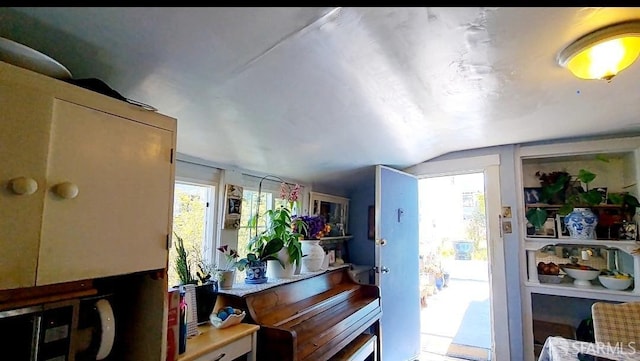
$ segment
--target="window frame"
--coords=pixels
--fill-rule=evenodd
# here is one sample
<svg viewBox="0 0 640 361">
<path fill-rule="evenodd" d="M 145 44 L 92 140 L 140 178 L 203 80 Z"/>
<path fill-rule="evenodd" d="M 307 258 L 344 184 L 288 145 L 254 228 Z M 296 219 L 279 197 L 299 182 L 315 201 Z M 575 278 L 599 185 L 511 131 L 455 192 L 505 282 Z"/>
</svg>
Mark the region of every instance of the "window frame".
<svg viewBox="0 0 640 361">
<path fill-rule="evenodd" d="M 203 187 L 208 188 L 206 201 L 209 205 L 205 207 L 205 212 L 204 219 L 205 223 L 204 228 L 204 240 L 203 238 L 201 253 L 204 261 L 209 262 L 216 262 L 215 251 L 217 247 L 217 217 L 218 184 L 213 182 L 209 182 L 197 179 L 176 176 L 175 178 L 174 185 L 181 184 Z M 168 258 L 168 267 L 172 267 L 172 260 Z"/>
</svg>

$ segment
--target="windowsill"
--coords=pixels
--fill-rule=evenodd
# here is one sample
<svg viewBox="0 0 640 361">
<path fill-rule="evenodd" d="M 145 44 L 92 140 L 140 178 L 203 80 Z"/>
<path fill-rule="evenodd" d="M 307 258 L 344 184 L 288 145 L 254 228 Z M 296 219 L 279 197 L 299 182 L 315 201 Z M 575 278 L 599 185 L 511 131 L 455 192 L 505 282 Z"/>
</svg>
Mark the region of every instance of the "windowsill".
<svg viewBox="0 0 640 361">
<path fill-rule="evenodd" d="M 276 279 L 269 278 L 267 283 L 259 284 L 234 283 L 232 289 L 223 290 L 221 289 L 217 292 L 220 294 L 226 294 L 240 297 L 274 287 L 280 285 L 290 283 L 315 276 L 330 271 L 350 266 L 350 264 L 344 264 L 339 266 L 329 266 L 327 269 L 315 272 L 305 272 L 290 278 Z"/>
</svg>

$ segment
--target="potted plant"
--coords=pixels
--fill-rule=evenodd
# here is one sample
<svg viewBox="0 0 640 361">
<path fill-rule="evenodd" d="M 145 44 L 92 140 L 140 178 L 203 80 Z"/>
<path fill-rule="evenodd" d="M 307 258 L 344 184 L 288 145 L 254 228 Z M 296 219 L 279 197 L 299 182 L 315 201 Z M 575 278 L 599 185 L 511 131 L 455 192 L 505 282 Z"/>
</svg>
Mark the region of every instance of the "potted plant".
<svg viewBox="0 0 640 361">
<path fill-rule="evenodd" d="M 199 271 L 196 271 L 197 279 L 193 277 L 192 268 L 193 261 L 189 259 L 189 252 L 184 248 L 184 239 L 174 232 L 176 239 L 175 249 L 177 254 L 175 262 L 175 269 L 180 280 L 179 288 L 183 286 L 187 291 L 192 290 L 195 294 L 197 307 L 196 312 L 198 323 L 206 321 L 213 308 L 216 298 L 216 283 L 212 278 L 212 271 L 216 267 L 203 261 L 199 254 L 194 254 Z"/>
<path fill-rule="evenodd" d="M 174 232 L 176 239 L 175 249 L 177 254 L 175 262 L 175 270 L 179 278 L 181 285 L 192 284 L 196 284 L 197 282 L 193 276 L 191 268 L 191 263 L 188 258 L 188 253 L 184 246 L 184 240 L 178 234 Z"/>
<path fill-rule="evenodd" d="M 572 182 L 571 177 L 567 172 L 537 173 L 541 181 L 542 189 L 541 202 L 552 204 L 552 199 L 564 199 L 557 213 L 565 218 L 565 222 L 572 238 L 593 239 L 595 228 L 598 222 L 598 217 L 592 212 L 590 208 L 600 204 L 604 201 L 602 193 L 595 189 L 589 189 L 589 184 L 597 177 L 594 173 L 581 168 L 575 179 L 585 184 L 586 189 L 579 187 L 568 187 Z M 640 206 L 637 198 L 627 192 L 609 194 L 607 203 L 620 205 L 624 220 L 630 222 L 635 214 L 636 208 Z M 529 223 L 538 230 L 543 226 L 548 216 L 547 209 L 537 207 L 527 210 L 526 217 Z M 549 181 L 551 173 L 557 175 L 553 181 Z M 558 197 L 559 192 L 565 195 L 562 197 Z"/>
<path fill-rule="evenodd" d="M 217 268 L 215 272 L 215 276 L 219 284 L 221 289 L 232 289 L 235 278 L 235 269 L 237 268 L 238 264 L 237 260 L 239 256 L 238 252 L 227 245 L 220 246 L 216 249 L 225 256 L 226 264 L 223 268 Z"/>
<path fill-rule="evenodd" d="M 623 192 L 619 193 L 610 193 L 608 197 L 608 203 L 620 205 L 622 210 L 623 220 L 627 222 L 632 222 L 634 217 L 636 213 L 636 209 L 640 206 L 639 200 L 628 192 Z"/>
<path fill-rule="evenodd" d="M 302 261 L 302 267 L 304 272 L 315 272 L 321 270 L 325 255 L 324 249 L 320 244 L 320 239 L 330 232 L 331 226 L 325 222 L 325 219 L 321 216 L 316 215 L 314 216 L 306 216 L 296 217 L 296 229 L 299 229 L 303 239 L 301 240 L 302 250 L 306 257 Z"/>
<path fill-rule="evenodd" d="M 239 259 L 237 262 L 237 267 L 239 271 L 246 270 L 246 274 L 245 283 L 254 284 L 259 284 L 268 282 L 266 272 L 268 260 L 276 260 L 281 263 L 281 262 L 277 256 L 278 252 L 284 247 L 284 242 L 278 238 L 269 239 L 263 234 L 261 234 L 256 236 L 250 241 L 249 246 L 250 251 L 245 258 Z"/>
<path fill-rule="evenodd" d="M 268 271 L 273 277 L 280 278 L 287 278 L 292 276 L 294 271 L 294 266 L 299 264 L 303 256 L 302 251 L 302 247 L 299 239 L 301 235 L 293 230 L 295 225 L 298 229 L 306 227 L 299 220 L 292 220 L 289 208 L 284 207 L 273 210 L 269 210 L 265 212 L 266 224 L 267 226 L 265 230 L 250 240 L 249 245 L 250 253 L 247 257 L 247 261 L 253 253 L 256 259 L 261 259 L 273 261 L 275 267 Z"/>
<path fill-rule="evenodd" d="M 587 189 L 580 187 L 572 188 L 568 185 L 572 183 L 572 178 L 567 172 L 561 171 L 550 173 L 556 175 L 551 182 L 549 174 L 537 172 L 536 174 L 541 180 L 542 189 L 541 202 L 547 203 L 551 200 L 556 200 L 565 199 L 558 210 L 558 214 L 565 216 L 572 212 L 576 208 L 587 209 L 599 204 L 603 201 L 601 193 L 596 189 L 588 190 L 588 184 L 594 180 L 596 175 L 588 170 L 580 169 L 576 179 L 585 184 Z M 537 229 L 541 229 L 548 217 L 548 211 L 544 208 L 537 207 L 527 210 L 526 215 L 527 221 Z M 559 193 L 564 193 L 563 197 L 558 196 Z"/>
</svg>

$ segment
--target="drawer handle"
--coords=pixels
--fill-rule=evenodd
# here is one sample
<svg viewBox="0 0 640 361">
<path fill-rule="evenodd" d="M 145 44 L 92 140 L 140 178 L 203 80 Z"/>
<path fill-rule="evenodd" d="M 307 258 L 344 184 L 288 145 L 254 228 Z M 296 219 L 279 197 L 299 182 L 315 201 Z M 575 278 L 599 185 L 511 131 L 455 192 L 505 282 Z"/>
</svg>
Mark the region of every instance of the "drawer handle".
<svg viewBox="0 0 640 361">
<path fill-rule="evenodd" d="M 226 353 L 223 353 L 221 354 L 216 358 L 212 361 L 218 361 L 222 359 L 222 358 L 226 356 Z"/>
<path fill-rule="evenodd" d="M 10 187 L 14 194 L 21 195 L 30 195 L 36 192 L 38 188 L 37 182 L 32 178 L 23 177 L 19 177 L 10 180 Z"/>
</svg>

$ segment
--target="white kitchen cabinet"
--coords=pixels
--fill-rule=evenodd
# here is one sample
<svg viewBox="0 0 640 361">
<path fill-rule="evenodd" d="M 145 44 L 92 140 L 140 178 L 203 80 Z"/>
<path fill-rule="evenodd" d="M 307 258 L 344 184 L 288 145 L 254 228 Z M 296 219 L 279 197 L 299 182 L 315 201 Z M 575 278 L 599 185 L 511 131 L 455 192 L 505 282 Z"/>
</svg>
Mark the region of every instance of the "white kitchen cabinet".
<svg viewBox="0 0 640 361">
<path fill-rule="evenodd" d="M 311 215 L 321 215 L 330 226 L 331 224 L 332 230 L 329 236 L 334 237 L 345 236 L 348 232 L 348 223 L 349 199 L 347 198 L 316 192 L 310 192 L 310 203 Z"/>
<path fill-rule="evenodd" d="M 3 130 L 0 134 L 0 181 L 3 185 L 0 195 L 0 227 L 3 231 L 0 240 L 0 267 L 3 275 L 0 279 L 0 289 L 36 286 L 84 279 L 104 277 L 166 268 L 168 254 L 167 241 L 171 228 L 176 120 L 172 118 L 8 64 L 0 63 L 0 104 L 2 108 Z M 21 194 L 33 184 L 34 180 L 38 188 L 31 194 Z"/>
<path fill-rule="evenodd" d="M 533 360 L 533 320 L 565 324 L 575 328 L 581 320 L 590 315 L 590 305 L 599 300 L 617 302 L 640 301 L 640 258 L 632 252 L 640 247 L 634 240 L 618 240 L 614 233 L 601 228 L 597 239 L 574 239 L 561 233 L 557 219 L 551 232 L 533 235 L 527 232 L 525 212 L 528 207 L 546 207 L 550 212 L 559 207 L 540 204 L 526 204 L 523 190 L 520 195 L 521 235 L 521 264 L 524 340 L 525 360 Z M 626 137 L 620 138 L 526 146 L 520 147 L 517 168 L 520 174 L 520 188 L 541 186 L 535 172 L 566 171 L 575 177 L 581 168 L 596 173 L 596 178 L 589 184 L 589 188 L 606 187 L 609 193 L 627 191 L 638 198 L 639 192 L 640 137 Z M 598 269 L 619 267 L 621 271 L 632 274 L 635 278 L 631 288 L 621 291 L 604 288 L 597 279 L 592 281 L 590 286 L 576 286 L 568 276 L 559 284 L 541 283 L 537 273 L 537 262 L 571 263 L 571 256 L 577 257 L 578 262 Z M 615 212 L 618 206 L 607 204 L 595 206 L 597 212 Z M 583 259 L 581 251 L 594 251 Z M 576 253 L 570 255 L 567 250 Z"/>
</svg>

